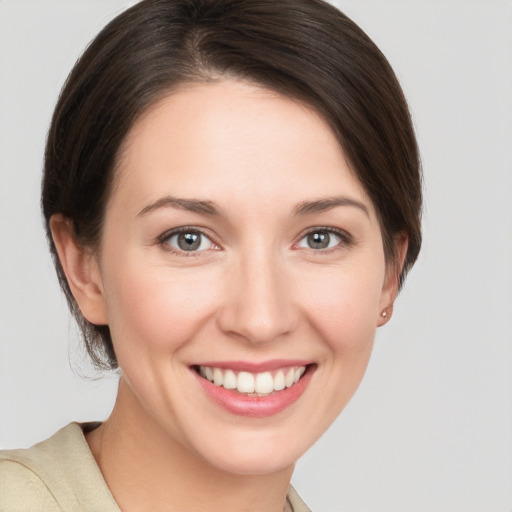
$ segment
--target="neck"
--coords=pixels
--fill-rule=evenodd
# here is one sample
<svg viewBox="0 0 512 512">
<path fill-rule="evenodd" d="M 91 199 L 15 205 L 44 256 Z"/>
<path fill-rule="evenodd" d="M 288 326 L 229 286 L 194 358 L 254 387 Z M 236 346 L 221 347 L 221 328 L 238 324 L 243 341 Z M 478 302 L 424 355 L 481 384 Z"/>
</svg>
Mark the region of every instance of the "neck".
<svg viewBox="0 0 512 512">
<path fill-rule="evenodd" d="M 86 436 L 89 445 L 115 500 L 124 512 L 158 510 L 164 512 L 195 511 L 280 512 L 287 510 L 286 495 L 293 470 L 293 466 L 269 475 L 244 475 L 228 473 L 210 464 L 174 438 L 159 425 L 140 405 L 125 382 L 121 378 L 116 405 L 108 420 Z"/>
</svg>

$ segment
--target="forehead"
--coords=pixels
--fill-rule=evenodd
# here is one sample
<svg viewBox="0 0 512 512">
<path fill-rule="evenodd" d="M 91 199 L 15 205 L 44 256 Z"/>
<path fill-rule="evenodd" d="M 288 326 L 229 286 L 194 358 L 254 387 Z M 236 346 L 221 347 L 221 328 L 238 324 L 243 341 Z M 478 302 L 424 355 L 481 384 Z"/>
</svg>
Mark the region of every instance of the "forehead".
<svg viewBox="0 0 512 512">
<path fill-rule="evenodd" d="M 233 204 L 237 197 L 258 199 L 267 202 L 277 199 L 282 203 L 299 199 L 303 195 L 320 196 L 349 193 L 371 204 L 362 186 L 352 172 L 336 137 L 322 117 L 313 109 L 287 97 L 242 81 L 227 80 L 208 84 L 194 84 L 173 92 L 155 104 L 135 123 L 123 146 L 117 169 L 117 185 L 122 192 L 148 201 L 164 193 L 209 199 L 229 198 Z"/>
</svg>

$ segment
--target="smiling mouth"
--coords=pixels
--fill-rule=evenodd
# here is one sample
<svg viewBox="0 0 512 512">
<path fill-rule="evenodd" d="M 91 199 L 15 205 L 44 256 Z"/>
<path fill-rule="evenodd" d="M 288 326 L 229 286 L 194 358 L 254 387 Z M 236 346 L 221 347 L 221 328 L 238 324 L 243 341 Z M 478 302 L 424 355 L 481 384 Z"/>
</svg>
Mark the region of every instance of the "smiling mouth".
<svg viewBox="0 0 512 512">
<path fill-rule="evenodd" d="M 300 381 L 303 376 L 312 365 L 298 366 L 286 367 L 270 371 L 255 373 L 230 369 L 206 366 L 195 366 L 194 370 L 203 378 L 216 386 L 247 396 L 264 397 L 271 395 L 275 393 L 292 387 Z"/>
</svg>

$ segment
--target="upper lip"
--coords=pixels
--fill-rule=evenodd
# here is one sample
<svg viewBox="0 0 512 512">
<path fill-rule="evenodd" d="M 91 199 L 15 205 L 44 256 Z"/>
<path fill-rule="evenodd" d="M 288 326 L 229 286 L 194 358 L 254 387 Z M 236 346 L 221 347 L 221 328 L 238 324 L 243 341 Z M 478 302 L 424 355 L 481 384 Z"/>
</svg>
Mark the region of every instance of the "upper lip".
<svg viewBox="0 0 512 512">
<path fill-rule="evenodd" d="M 275 359 L 254 363 L 256 362 L 240 361 L 207 361 L 194 364 L 193 366 L 199 366 L 215 368 L 228 369 L 253 373 L 260 373 L 268 371 L 276 370 L 281 368 L 307 366 L 313 363 L 311 360 L 297 359 Z"/>
</svg>

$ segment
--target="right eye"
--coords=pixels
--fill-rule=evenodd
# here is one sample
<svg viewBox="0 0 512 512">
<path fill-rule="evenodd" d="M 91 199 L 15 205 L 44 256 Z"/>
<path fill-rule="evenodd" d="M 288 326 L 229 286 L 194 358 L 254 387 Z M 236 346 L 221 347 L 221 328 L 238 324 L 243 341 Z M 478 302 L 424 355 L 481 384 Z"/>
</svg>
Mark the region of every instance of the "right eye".
<svg viewBox="0 0 512 512">
<path fill-rule="evenodd" d="M 161 244 L 165 246 L 165 248 L 179 254 L 180 253 L 194 253 L 215 248 L 215 244 L 201 231 L 193 229 L 181 229 L 167 233 L 164 238 L 161 239 Z"/>
</svg>

